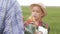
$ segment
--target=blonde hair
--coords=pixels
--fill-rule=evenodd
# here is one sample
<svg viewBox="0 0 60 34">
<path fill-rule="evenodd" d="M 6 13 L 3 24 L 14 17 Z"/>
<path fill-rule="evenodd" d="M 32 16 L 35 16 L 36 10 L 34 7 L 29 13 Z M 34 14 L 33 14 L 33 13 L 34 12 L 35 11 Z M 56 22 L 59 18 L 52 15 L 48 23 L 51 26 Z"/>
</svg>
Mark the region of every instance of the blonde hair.
<svg viewBox="0 0 60 34">
<path fill-rule="evenodd" d="M 47 14 L 45 6 L 42 5 L 44 4 L 31 4 L 30 6 L 30 10 L 31 9 L 36 6 L 40 8 L 43 13 L 43 16 L 42 17 L 46 16 Z"/>
</svg>

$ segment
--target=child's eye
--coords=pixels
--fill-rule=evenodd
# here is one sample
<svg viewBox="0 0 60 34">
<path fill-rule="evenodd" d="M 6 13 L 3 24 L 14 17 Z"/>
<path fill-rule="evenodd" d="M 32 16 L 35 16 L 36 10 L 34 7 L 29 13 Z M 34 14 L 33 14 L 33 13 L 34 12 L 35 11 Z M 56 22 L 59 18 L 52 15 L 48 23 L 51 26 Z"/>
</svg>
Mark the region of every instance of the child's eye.
<svg viewBox="0 0 60 34">
<path fill-rule="evenodd" d="M 37 11 L 37 13 L 40 13 L 40 11 Z"/>
<path fill-rule="evenodd" d="M 31 12 L 36 12 L 34 10 Z"/>
</svg>

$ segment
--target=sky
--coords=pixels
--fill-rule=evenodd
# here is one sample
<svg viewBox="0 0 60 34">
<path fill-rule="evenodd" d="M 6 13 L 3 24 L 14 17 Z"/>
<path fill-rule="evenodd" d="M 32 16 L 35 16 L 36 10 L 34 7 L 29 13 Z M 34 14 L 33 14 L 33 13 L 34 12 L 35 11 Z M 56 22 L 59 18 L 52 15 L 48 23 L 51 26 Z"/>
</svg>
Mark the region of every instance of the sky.
<svg viewBox="0 0 60 34">
<path fill-rule="evenodd" d="M 20 5 L 23 6 L 28 6 L 34 3 L 42 3 L 46 6 L 60 6 L 60 0 L 17 0 Z"/>
</svg>

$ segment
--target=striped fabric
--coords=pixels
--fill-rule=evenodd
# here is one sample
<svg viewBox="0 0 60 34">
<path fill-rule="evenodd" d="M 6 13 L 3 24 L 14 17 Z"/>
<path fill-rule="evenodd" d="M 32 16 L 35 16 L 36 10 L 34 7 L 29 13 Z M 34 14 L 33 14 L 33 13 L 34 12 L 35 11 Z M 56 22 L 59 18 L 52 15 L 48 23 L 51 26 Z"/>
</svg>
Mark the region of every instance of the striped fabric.
<svg viewBox="0 0 60 34">
<path fill-rule="evenodd" d="M 24 34 L 24 29 L 22 16 L 22 11 L 19 5 L 16 1 L 17 0 L 0 0 L 0 34 Z"/>
</svg>

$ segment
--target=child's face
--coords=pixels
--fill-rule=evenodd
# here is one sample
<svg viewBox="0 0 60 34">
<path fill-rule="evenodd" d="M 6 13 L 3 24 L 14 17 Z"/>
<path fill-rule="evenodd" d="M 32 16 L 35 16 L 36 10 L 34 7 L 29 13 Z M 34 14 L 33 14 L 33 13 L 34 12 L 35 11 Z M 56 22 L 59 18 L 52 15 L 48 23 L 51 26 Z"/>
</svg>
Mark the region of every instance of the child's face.
<svg viewBox="0 0 60 34">
<path fill-rule="evenodd" d="M 41 18 L 42 14 L 42 10 L 37 6 L 36 6 L 32 8 L 32 16 L 36 19 L 37 19 Z"/>
</svg>

